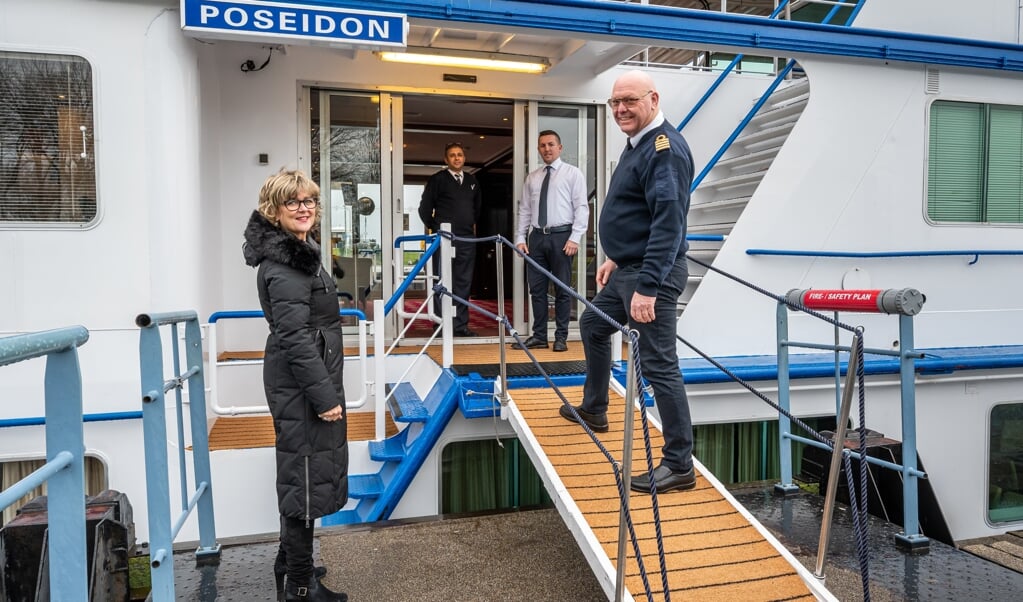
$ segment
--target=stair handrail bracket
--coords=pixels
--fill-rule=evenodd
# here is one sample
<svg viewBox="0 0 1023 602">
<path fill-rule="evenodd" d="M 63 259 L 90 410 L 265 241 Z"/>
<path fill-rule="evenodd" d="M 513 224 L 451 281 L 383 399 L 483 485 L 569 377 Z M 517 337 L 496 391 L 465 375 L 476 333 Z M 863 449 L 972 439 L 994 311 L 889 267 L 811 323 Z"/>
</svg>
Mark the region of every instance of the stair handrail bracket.
<svg viewBox="0 0 1023 602">
<path fill-rule="evenodd" d="M 0 493 L 0 510 L 7 508 L 46 481 L 48 488 L 47 504 L 48 522 L 46 549 L 50 555 L 49 590 L 53 599 L 74 602 L 87 602 L 88 596 L 84 470 L 84 449 L 82 382 L 77 349 L 89 339 L 89 332 L 81 325 L 52 330 L 0 338 L 0 367 L 35 358 L 46 357 L 44 382 L 46 455 L 48 459 L 43 466 Z"/>
<path fill-rule="evenodd" d="M 825 522 L 829 516 L 828 507 L 832 506 L 840 456 L 859 459 L 861 472 L 865 475 L 867 463 L 901 472 L 903 487 L 903 531 L 894 536 L 897 547 L 916 553 L 927 553 L 930 541 L 920 530 L 918 511 L 918 478 L 928 478 L 917 466 L 914 360 L 924 357 L 922 353 L 914 349 L 913 326 L 912 318 L 920 312 L 926 299 L 916 288 L 859 290 L 792 289 L 777 304 L 777 354 L 778 376 L 779 432 L 781 474 L 780 483 L 775 485 L 775 492 L 784 495 L 799 490 L 793 482 L 791 444 L 796 441 L 833 452 L 825 512 Z M 836 358 L 836 387 L 841 388 L 839 352 L 848 352 L 847 377 L 843 398 L 835 413 L 839 424 L 831 444 L 791 434 L 789 349 L 793 347 L 834 351 Z M 863 352 L 898 357 L 900 361 L 900 380 L 902 443 L 902 463 L 898 464 L 867 456 L 864 437 L 865 403 Z M 848 347 L 838 345 L 837 333 L 834 345 L 790 340 L 788 330 L 788 315 L 790 311 L 802 311 L 812 314 L 827 311 L 835 312 L 834 326 L 838 332 L 838 312 L 881 313 L 898 316 L 899 326 L 898 349 L 864 349 L 862 345 L 862 327 L 853 328 L 853 344 Z M 859 412 L 860 448 L 858 453 L 845 449 L 844 434 L 853 386 L 859 384 Z M 863 490 L 860 502 L 865 507 L 867 494 Z M 818 563 L 818 577 L 822 577 L 822 566 Z M 826 549 L 823 533 L 821 547 Z M 846 463 L 847 478 L 851 475 Z M 853 495 L 850 484 L 850 499 Z"/>
<path fill-rule="evenodd" d="M 216 539 L 207 425 L 201 332 L 197 314 L 193 311 L 141 314 L 134 321 L 140 329 L 139 345 L 148 514 L 149 518 L 152 601 L 159 602 L 174 600 L 173 542 L 191 512 L 198 508 L 199 546 L 195 552 L 196 564 L 211 564 L 219 562 L 221 548 Z M 166 392 L 174 390 L 175 398 L 181 510 L 171 525 Z M 182 390 L 186 385 L 188 389 L 190 427 L 195 489 L 189 496 Z M 169 326 L 173 376 L 164 379 L 165 360 L 160 331 L 161 326 Z M 184 345 L 186 369 L 182 372 L 179 348 Z M 179 344 L 178 326 L 184 323 L 184 342 Z"/>
</svg>

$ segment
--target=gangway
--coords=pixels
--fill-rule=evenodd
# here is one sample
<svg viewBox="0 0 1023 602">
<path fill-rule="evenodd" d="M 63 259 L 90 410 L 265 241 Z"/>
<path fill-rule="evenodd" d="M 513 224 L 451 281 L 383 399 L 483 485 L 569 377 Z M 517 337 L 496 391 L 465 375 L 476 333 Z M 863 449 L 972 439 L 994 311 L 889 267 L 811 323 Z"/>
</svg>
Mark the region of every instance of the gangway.
<svg viewBox="0 0 1023 602">
<path fill-rule="evenodd" d="M 817 579 L 727 492 L 723 485 L 694 458 L 698 484 L 694 490 L 659 495 L 659 507 L 670 594 L 672 599 L 729 600 L 836 600 Z M 508 412 L 509 420 L 609 599 L 614 599 L 619 529 L 619 497 L 613 470 L 582 428 L 559 417 L 560 400 L 551 388 L 512 389 Z M 640 547 L 654 599 L 665 599 L 658 572 L 658 554 L 650 494 L 632 492 L 629 499 Z M 623 447 L 624 399 L 613 392 L 608 414 L 610 431 L 596 434 L 612 454 L 621 454 Z M 627 593 L 625 599 L 646 599 L 646 589 L 633 553 L 629 547 L 625 580 Z M 561 390 L 570 403 L 580 403 L 583 387 L 568 387 Z M 659 454 L 661 439 L 659 430 L 651 428 L 651 447 Z M 642 430 L 634 430 L 634 445 L 643 446 Z"/>
</svg>

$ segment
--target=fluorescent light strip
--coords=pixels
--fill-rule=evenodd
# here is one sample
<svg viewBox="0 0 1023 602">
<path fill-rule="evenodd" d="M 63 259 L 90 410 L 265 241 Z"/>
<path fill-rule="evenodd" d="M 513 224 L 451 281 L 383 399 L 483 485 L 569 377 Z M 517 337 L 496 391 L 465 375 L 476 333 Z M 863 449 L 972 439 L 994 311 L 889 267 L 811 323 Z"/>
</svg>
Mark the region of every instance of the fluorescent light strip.
<svg viewBox="0 0 1023 602">
<path fill-rule="evenodd" d="M 533 62 L 483 58 L 467 56 L 455 56 L 439 54 L 428 54 L 412 52 L 378 52 L 380 58 L 386 61 L 447 67 L 457 67 L 529 73 L 544 73 L 548 66 L 542 62 Z"/>
</svg>

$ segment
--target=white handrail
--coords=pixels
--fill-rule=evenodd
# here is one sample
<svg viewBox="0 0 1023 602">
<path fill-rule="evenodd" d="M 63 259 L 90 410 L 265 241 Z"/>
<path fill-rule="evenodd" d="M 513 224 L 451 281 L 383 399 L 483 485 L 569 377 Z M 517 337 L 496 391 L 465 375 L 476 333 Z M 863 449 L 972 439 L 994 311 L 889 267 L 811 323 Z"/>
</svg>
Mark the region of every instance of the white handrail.
<svg viewBox="0 0 1023 602">
<path fill-rule="evenodd" d="M 239 406 L 227 406 L 221 404 L 218 382 L 218 368 L 232 366 L 263 365 L 263 359 L 218 361 L 217 332 L 216 322 L 207 324 L 209 352 L 208 357 L 209 369 L 207 370 L 209 386 L 207 391 L 210 399 L 210 409 L 217 416 L 230 416 L 252 414 L 269 414 L 269 409 L 265 402 L 259 405 Z M 367 324 L 365 320 L 359 319 L 357 326 L 359 342 L 359 360 L 361 368 L 361 394 L 359 398 L 354 400 L 346 399 L 346 408 L 354 409 L 363 407 L 368 402 L 370 384 L 368 380 L 367 343 Z"/>
</svg>

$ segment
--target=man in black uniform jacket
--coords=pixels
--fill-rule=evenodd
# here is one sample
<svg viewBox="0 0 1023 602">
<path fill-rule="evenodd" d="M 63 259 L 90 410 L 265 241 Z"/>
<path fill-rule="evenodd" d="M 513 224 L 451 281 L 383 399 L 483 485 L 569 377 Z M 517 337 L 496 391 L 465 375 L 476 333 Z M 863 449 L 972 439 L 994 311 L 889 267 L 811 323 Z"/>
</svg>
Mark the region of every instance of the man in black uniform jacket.
<svg viewBox="0 0 1023 602">
<path fill-rule="evenodd" d="M 432 175 L 427 181 L 418 210 L 421 219 L 430 233 L 438 232 L 441 223 L 450 223 L 452 235 L 463 237 L 474 237 L 481 209 L 481 190 L 478 182 L 473 175 L 463 171 L 465 156 L 463 147 L 457 143 L 451 143 L 444 148 L 446 168 Z M 465 300 L 469 299 L 474 268 L 476 242 L 453 241 L 454 256 L 452 260 L 452 294 Z M 456 310 L 453 320 L 453 336 L 477 336 L 468 327 L 468 308 L 460 303 L 454 302 Z M 434 258 L 434 270 L 439 274 L 439 252 Z M 437 312 L 439 316 L 441 304 L 438 298 Z"/>
<path fill-rule="evenodd" d="M 677 324 L 676 305 L 688 278 L 685 254 L 688 247 L 685 237 L 693 169 L 691 153 L 685 140 L 659 111 L 659 95 L 649 74 L 632 70 L 616 80 L 608 103 L 619 126 L 629 139 L 611 179 L 599 222 L 599 240 L 608 258 L 596 271 L 597 284 L 603 286 L 592 303 L 618 322 L 638 330 L 642 376 L 652 387 L 663 430 L 662 460 L 652 473 L 635 474 L 630 484 L 633 490 L 649 493 L 652 475 L 659 492 L 694 488 L 695 482 L 692 456 L 693 440 L 690 412 L 679 364 L 675 337 Z M 580 318 L 580 332 L 588 366 L 582 403 L 577 409 L 580 418 L 596 431 L 606 431 L 613 327 L 589 309 Z M 571 421 L 577 420 L 568 406 L 561 406 L 560 414 Z"/>
</svg>

